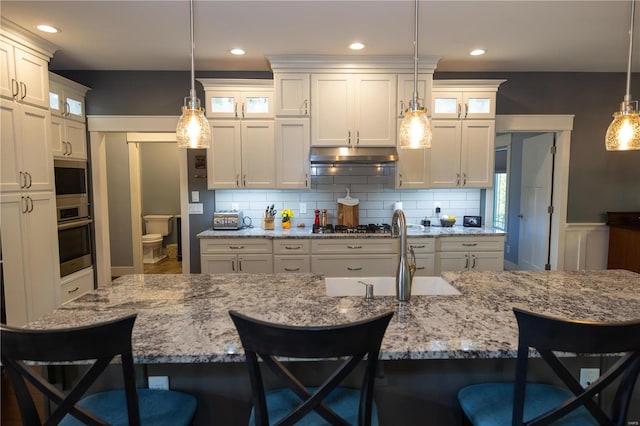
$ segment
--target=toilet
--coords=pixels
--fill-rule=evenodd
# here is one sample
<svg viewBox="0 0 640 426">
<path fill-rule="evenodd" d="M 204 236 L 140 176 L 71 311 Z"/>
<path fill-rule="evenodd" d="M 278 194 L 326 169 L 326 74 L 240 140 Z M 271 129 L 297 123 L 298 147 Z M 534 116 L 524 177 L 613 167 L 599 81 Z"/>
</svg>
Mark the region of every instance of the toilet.
<svg viewBox="0 0 640 426">
<path fill-rule="evenodd" d="M 156 263 L 165 258 L 166 258 L 163 246 L 163 237 L 168 236 L 171 231 L 171 225 L 174 215 L 144 215 L 145 227 L 146 234 L 142 235 L 143 251 L 143 263 L 150 264 Z"/>
</svg>

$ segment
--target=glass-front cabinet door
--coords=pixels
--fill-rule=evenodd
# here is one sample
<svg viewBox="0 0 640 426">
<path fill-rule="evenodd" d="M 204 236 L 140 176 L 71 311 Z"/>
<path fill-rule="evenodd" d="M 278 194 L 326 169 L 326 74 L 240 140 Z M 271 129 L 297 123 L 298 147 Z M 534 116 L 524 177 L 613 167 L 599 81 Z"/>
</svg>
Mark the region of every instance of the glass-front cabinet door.
<svg viewBox="0 0 640 426">
<path fill-rule="evenodd" d="M 66 88 L 61 85 L 54 82 L 50 82 L 49 89 L 49 109 L 53 115 L 84 122 L 85 120 L 85 98 L 83 94 L 77 93 L 73 89 Z"/>
<path fill-rule="evenodd" d="M 273 95 L 272 91 L 243 92 L 232 92 L 216 91 L 207 96 L 208 103 L 207 107 L 208 109 L 207 116 L 214 118 L 269 118 L 273 117 Z"/>
<path fill-rule="evenodd" d="M 432 111 L 432 117 L 438 119 L 486 119 L 495 117 L 495 101 L 496 97 L 495 92 L 466 92 L 440 91 L 434 90 L 433 94 Z"/>
</svg>

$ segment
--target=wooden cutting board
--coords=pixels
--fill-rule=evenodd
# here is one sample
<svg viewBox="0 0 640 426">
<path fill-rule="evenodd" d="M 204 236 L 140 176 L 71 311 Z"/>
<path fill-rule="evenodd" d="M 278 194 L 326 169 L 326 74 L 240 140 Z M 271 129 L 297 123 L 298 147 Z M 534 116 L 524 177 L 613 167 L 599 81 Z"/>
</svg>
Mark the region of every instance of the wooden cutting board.
<svg viewBox="0 0 640 426">
<path fill-rule="evenodd" d="M 354 227 L 359 225 L 359 205 L 350 206 L 340 203 L 337 204 L 338 218 L 338 225 L 344 225 L 350 227 Z"/>
</svg>

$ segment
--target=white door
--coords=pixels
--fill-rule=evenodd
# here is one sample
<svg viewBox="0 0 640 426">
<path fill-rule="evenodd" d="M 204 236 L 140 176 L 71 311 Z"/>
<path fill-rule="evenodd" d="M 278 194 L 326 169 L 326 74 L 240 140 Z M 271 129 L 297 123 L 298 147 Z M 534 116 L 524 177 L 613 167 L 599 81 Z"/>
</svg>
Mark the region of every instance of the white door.
<svg viewBox="0 0 640 426">
<path fill-rule="evenodd" d="M 546 133 L 523 139 L 522 158 L 527 160 L 522 162 L 520 221 L 520 228 L 518 258 L 518 268 L 525 270 L 544 270 L 547 259 L 550 217 L 547 209 L 551 204 L 550 196 L 552 183 L 551 179 L 552 167 L 552 159 L 551 148 L 553 144 L 553 133 Z"/>
</svg>

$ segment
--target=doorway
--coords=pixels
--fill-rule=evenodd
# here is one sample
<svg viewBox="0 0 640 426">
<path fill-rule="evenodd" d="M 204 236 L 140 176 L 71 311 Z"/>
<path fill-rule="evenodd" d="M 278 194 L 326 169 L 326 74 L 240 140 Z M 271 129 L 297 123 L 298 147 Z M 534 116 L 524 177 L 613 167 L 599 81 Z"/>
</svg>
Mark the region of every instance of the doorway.
<svg viewBox="0 0 640 426">
<path fill-rule="evenodd" d="M 551 217 L 553 210 L 552 198 L 555 133 L 550 132 L 536 133 L 523 133 L 500 134 L 496 138 L 496 156 L 494 182 L 495 193 L 494 204 L 494 226 L 507 232 L 505 243 L 505 269 L 514 270 L 542 270 L 550 268 L 550 243 Z"/>
<path fill-rule="evenodd" d="M 131 211 L 133 262 L 135 273 L 154 274 L 182 274 L 182 263 L 180 235 L 181 220 L 180 211 L 180 171 L 178 150 L 175 139 L 175 133 L 127 133 L 126 137 L 128 146 L 129 156 Z M 152 234 L 157 235 L 152 244 L 148 240 Z"/>
<path fill-rule="evenodd" d="M 552 212 L 549 216 L 547 229 L 548 247 L 544 269 L 563 270 L 565 266 L 565 241 L 568 198 L 568 183 L 571 135 L 573 124 L 573 115 L 496 115 L 496 147 L 500 146 L 499 139 L 504 138 L 509 139 L 508 143 L 501 145 L 509 145 L 509 150 L 514 151 L 509 142 L 513 135 L 530 137 L 541 134 L 553 135 L 555 142 L 555 154 L 552 159 L 553 165 L 553 179 L 548 185 L 550 192 L 549 197 L 550 203 L 546 207 L 553 206 Z M 509 214 L 505 217 L 507 237 L 505 241 L 505 269 L 512 269 L 519 268 L 518 252 L 519 244 L 509 240 L 515 236 L 520 237 L 520 219 L 516 217 L 519 213 L 520 200 L 514 200 L 511 191 L 513 185 L 520 189 L 521 183 L 510 182 L 508 201 L 509 205 L 519 206 L 515 208 L 510 208 Z M 495 193 L 497 186 L 486 190 L 484 208 L 486 217 L 490 219 L 499 217 L 500 211 L 496 209 L 496 197 L 501 196 Z M 508 158 L 518 158 L 512 151 Z M 510 168 L 515 168 L 510 164 Z"/>
</svg>

